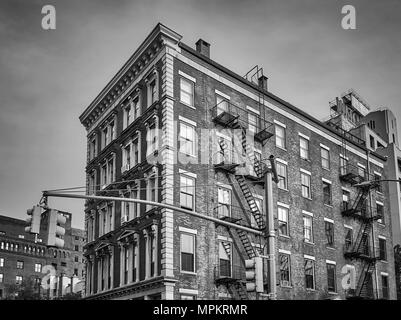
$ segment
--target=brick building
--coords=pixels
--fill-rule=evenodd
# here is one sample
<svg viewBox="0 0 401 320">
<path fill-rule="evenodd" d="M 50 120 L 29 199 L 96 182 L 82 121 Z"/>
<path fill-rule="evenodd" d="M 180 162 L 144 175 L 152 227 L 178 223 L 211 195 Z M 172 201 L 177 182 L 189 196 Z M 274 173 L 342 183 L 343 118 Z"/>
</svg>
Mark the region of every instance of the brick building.
<svg viewBox="0 0 401 320">
<path fill-rule="evenodd" d="M 31 277 L 35 285 L 35 290 L 43 295 L 53 297 L 59 296 L 63 293 L 59 289 L 52 291 L 43 289 L 40 286 L 41 279 L 45 276 L 43 268 L 47 265 L 52 265 L 56 270 L 55 276 L 59 277 L 61 275 L 67 278 L 76 277 L 74 284 L 78 282 L 78 278 L 82 280 L 84 273 L 84 264 L 82 250 L 83 244 L 86 240 L 84 230 L 73 228 L 71 226 L 71 214 L 66 212 L 61 213 L 67 218 L 65 226 L 66 232 L 64 237 L 65 245 L 63 249 L 49 248 L 42 242 L 43 235 L 39 234 L 35 243 L 35 235 L 28 233 L 24 230 L 27 225 L 26 221 L 4 216 L 0 216 L 0 297 L 3 298 L 9 296 L 7 289 L 8 285 L 19 284 Z"/>
<path fill-rule="evenodd" d="M 261 178 L 268 156 L 275 155 L 279 180 L 273 191 L 276 236 L 277 299 L 324 299 L 334 297 L 365 296 L 379 298 L 395 298 L 393 249 L 390 223 L 377 228 L 378 219 L 387 219 L 389 215 L 385 185 L 378 193 L 379 184 L 368 183 L 366 188 L 355 186 L 357 182 L 372 181 L 376 171 L 385 176 L 386 158 L 373 152 L 368 157 L 364 141 L 324 123 L 267 91 L 267 79 L 258 68 L 245 79 L 210 59 L 210 45 L 202 40 L 197 41 L 195 50 L 181 41 L 182 36 L 159 23 L 126 63 L 79 117 L 87 132 L 88 151 L 86 172 L 88 194 L 144 199 L 193 210 L 198 213 L 261 230 L 265 228 L 265 187 Z M 91 299 L 254 299 L 256 294 L 246 292 L 244 260 L 265 253 L 266 238 L 169 209 L 118 201 L 90 200 L 85 203 L 87 240 L 85 247 L 86 266 L 86 298 Z M 356 290 L 344 290 L 341 285 L 343 269 L 356 271 Z M 383 204 L 379 214 L 371 207 L 376 200 Z M 266 299 L 271 289 L 259 296 Z"/>
</svg>

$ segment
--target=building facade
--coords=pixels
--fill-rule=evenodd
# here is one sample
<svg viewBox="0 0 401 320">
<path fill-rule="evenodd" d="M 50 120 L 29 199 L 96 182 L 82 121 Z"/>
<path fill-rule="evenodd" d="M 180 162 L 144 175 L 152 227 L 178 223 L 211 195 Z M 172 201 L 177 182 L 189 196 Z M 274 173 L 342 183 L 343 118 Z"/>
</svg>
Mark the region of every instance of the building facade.
<svg viewBox="0 0 401 320">
<path fill-rule="evenodd" d="M 0 216 L 0 298 L 12 298 L 8 289 L 14 285 L 18 285 L 30 280 L 32 281 L 35 291 L 43 296 L 52 298 L 58 297 L 70 291 L 62 286 L 67 287 L 73 281 L 74 285 L 83 279 L 84 271 L 84 264 L 82 251 L 83 243 L 86 242 L 84 230 L 71 228 L 71 214 L 66 212 L 61 212 L 67 218 L 65 227 L 66 231 L 64 238 L 65 244 L 64 249 L 48 248 L 42 241 L 43 235 L 40 233 L 35 241 L 35 235 L 25 232 L 25 228 L 28 224 L 23 220 L 15 219 L 10 217 Z M 54 276 L 57 277 L 57 283 L 60 284 L 59 277 L 65 277 L 64 284 L 52 290 L 43 289 L 41 285 L 42 280 L 48 273 L 46 266 L 52 266 L 55 270 Z"/>
<path fill-rule="evenodd" d="M 325 124 L 269 92 L 267 88 L 267 79 L 258 69 L 247 78 L 241 77 L 210 59 L 210 45 L 202 40 L 197 41 L 195 50 L 183 43 L 179 34 L 159 23 L 126 63 L 82 114 L 80 120 L 87 130 L 87 194 L 141 199 L 175 206 L 258 230 L 266 230 L 265 186 L 262 177 L 270 154 L 275 156 L 279 182 L 272 186 L 277 243 L 275 255 L 277 299 L 323 299 L 363 296 L 373 298 L 395 298 L 393 245 L 389 220 L 387 189 L 373 181 L 376 173 L 385 177 L 386 158 L 374 152 L 369 152 L 360 138 Z M 87 299 L 254 299 L 256 294 L 245 290 L 245 260 L 266 253 L 266 238 L 168 208 L 121 201 L 88 200 L 85 207 L 87 242 L 85 246 Z M 355 288 L 342 288 L 343 272 L 355 275 Z M 267 284 L 258 298 L 269 299 L 272 287 Z M 358 117 L 368 113 L 360 109 Z M 357 185 L 362 182 L 369 182 L 363 187 Z M 379 213 L 375 204 L 381 204 Z"/>
</svg>

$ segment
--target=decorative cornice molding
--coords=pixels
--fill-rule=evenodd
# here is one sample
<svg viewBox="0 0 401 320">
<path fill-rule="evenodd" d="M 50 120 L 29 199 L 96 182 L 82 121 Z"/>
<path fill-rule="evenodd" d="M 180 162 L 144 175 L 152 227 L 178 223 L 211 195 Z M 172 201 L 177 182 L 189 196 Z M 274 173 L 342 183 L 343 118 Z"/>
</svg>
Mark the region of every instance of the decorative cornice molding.
<svg viewBox="0 0 401 320">
<path fill-rule="evenodd" d="M 142 69 L 144 69 L 156 56 L 163 46 L 173 44 L 177 45 L 182 38 L 182 36 L 170 29 L 159 23 L 124 65 L 100 93 L 79 117 L 80 121 L 86 128 L 88 130 L 90 126 L 105 110 L 109 106 L 119 97 L 134 80 Z"/>
</svg>

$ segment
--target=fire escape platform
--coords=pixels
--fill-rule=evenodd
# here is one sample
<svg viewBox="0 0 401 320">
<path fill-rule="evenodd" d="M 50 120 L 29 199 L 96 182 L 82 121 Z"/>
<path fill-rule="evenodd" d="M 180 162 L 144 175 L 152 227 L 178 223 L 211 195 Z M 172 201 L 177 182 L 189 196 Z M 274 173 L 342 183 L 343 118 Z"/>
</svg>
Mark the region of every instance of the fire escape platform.
<svg viewBox="0 0 401 320">
<path fill-rule="evenodd" d="M 227 163 L 222 162 L 218 164 L 214 164 L 214 169 L 217 170 L 221 170 L 225 172 L 227 172 L 231 174 L 235 174 L 236 170 L 235 169 L 241 164 Z"/>
</svg>

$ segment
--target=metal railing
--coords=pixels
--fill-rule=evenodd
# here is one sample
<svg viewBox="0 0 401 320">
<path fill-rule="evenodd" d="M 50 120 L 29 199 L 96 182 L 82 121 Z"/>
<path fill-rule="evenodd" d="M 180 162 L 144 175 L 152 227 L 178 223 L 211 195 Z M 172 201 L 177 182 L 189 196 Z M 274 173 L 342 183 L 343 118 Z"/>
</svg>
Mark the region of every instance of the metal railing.
<svg viewBox="0 0 401 320">
<path fill-rule="evenodd" d="M 258 229 L 257 224 L 255 220 L 252 220 L 253 215 L 251 211 L 238 206 L 222 204 L 220 202 L 213 210 L 215 215 L 218 219 L 230 221 L 234 222 L 239 225 L 255 228 Z"/>
<path fill-rule="evenodd" d="M 214 121 L 224 126 L 233 127 L 240 127 L 243 129 L 247 130 L 248 133 L 254 135 L 256 139 L 262 140 L 271 137 L 274 133 L 274 125 L 272 122 L 265 120 L 257 114 L 236 105 L 227 100 L 223 100 L 216 105 L 210 109 L 213 121 Z M 253 115 L 254 119 L 250 121 L 249 115 Z"/>
<path fill-rule="evenodd" d="M 365 141 L 362 139 L 358 137 L 343 129 L 338 125 L 331 122 L 327 122 L 327 124 L 333 128 L 345 138 L 359 145 L 365 146 Z"/>
</svg>

